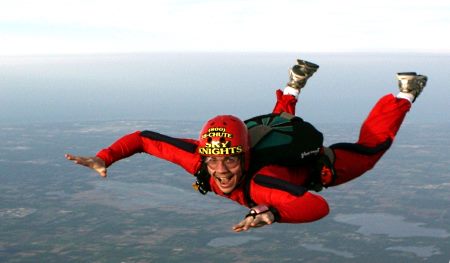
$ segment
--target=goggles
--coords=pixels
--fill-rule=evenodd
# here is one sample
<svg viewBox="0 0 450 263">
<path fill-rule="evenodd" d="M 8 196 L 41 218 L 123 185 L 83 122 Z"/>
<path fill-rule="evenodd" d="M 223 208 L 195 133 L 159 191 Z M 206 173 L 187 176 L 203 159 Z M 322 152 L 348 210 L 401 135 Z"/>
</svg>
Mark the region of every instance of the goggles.
<svg viewBox="0 0 450 263">
<path fill-rule="evenodd" d="M 239 156 L 231 156 L 219 157 L 209 156 L 211 157 L 206 157 L 204 162 L 205 162 L 207 166 L 211 169 L 217 169 L 217 168 L 221 162 L 227 169 L 232 169 L 237 167 L 241 162 L 241 160 Z"/>
</svg>

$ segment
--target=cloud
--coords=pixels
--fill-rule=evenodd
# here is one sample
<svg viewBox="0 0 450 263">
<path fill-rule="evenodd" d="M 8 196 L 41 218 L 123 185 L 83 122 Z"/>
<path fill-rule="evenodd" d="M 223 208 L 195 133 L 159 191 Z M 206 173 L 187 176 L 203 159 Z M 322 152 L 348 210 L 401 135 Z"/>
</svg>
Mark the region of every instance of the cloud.
<svg viewBox="0 0 450 263">
<path fill-rule="evenodd" d="M 366 1 L 348 0 L 338 1 L 324 0 L 310 1 L 276 0 L 209 1 L 205 0 L 176 1 L 146 1 L 142 0 L 118 1 L 94 0 L 90 1 L 46 0 L 41 1 L 17 0 L 3 3 L 0 12 L 0 54 L 53 52 L 57 53 L 158 51 L 162 50 L 225 51 L 338 51 L 391 49 L 402 50 L 450 50 L 450 39 L 443 33 L 450 23 L 446 10 L 450 10 L 450 3 L 440 0 L 425 2 L 416 0 L 380 1 Z"/>
</svg>

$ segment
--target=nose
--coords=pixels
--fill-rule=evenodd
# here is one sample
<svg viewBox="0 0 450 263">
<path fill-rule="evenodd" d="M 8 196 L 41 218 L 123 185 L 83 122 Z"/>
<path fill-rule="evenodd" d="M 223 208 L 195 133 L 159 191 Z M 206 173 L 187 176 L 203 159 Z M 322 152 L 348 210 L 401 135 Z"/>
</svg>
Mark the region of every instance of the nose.
<svg viewBox="0 0 450 263">
<path fill-rule="evenodd" d="M 221 173 L 225 173 L 229 172 L 228 168 L 226 166 L 223 161 L 219 161 L 215 170 L 216 172 Z"/>
</svg>

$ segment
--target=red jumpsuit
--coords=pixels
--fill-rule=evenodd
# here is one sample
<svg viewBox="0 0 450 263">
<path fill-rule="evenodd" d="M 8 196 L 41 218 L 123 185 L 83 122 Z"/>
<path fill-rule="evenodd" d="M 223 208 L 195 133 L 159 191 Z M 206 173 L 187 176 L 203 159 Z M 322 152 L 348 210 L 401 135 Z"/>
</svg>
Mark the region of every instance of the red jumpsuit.
<svg viewBox="0 0 450 263">
<path fill-rule="evenodd" d="M 211 177 L 209 181 L 211 190 L 217 194 L 228 198 L 248 207 L 252 206 L 246 198 L 246 193 L 253 202 L 260 205 L 264 204 L 278 211 L 277 221 L 285 223 L 301 223 L 315 221 L 329 214 L 329 208 L 325 199 L 314 193 L 302 190 L 310 180 L 311 174 L 311 167 L 305 165 L 298 167 L 286 167 L 274 165 L 265 166 L 249 175 L 250 180 L 248 184 L 240 184 L 229 194 L 222 193 Z M 330 186 L 338 185 L 353 179 L 361 175 L 372 168 L 390 146 L 406 114 L 411 107 L 411 103 L 404 99 L 399 99 L 392 95 L 386 95 L 378 101 L 362 125 L 357 143 L 353 144 L 347 143 L 330 146 L 335 154 L 334 168 L 336 172 L 336 180 Z M 197 150 L 198 141 L 191 139 L 181 139 L 169 137 L 155 132 L 147 131 L 138 131 L 121 138 L 107 148 L 100 151 L 97 156 L 104 160 L 107 167 L 116 161 L 130 156 L 136 153 L 144 152 L 154 156 L 174 163 L 182 167 L 189 173 L 193 175 L 197 173 L 202 165 L 202 159 Z M 275 113 L 286 112 L 294 114 L 297 100 L 292 95 L 283 95 L 281 91 L 277 91 L 277 102 L 273 111 Z"/>
</svg>

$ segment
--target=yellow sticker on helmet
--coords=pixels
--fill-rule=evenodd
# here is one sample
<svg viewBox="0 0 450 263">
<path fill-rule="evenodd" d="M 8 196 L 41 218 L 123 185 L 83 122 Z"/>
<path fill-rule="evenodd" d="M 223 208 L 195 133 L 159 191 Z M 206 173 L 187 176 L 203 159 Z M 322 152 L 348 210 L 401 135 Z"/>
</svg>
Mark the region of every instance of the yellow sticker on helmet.
<svg viewBox="0 0 450 263">
<path fill-rule="evenodd" d="M 203 147 L 198 148 L 201 155 L 232 155 L 241 153 L 243 150 L 241 145 L 235 146 L 231 146 L 231 141 L 225 139 L 233 139 L 233 134 L 227 132 L 225 128 L 219 127 L 210 128 L 206 133 L 200 135 L 202 139 L 208 140 Z M 220 138 L 220 140 L 214 140 L 211 138 Z"/>
</svg>

